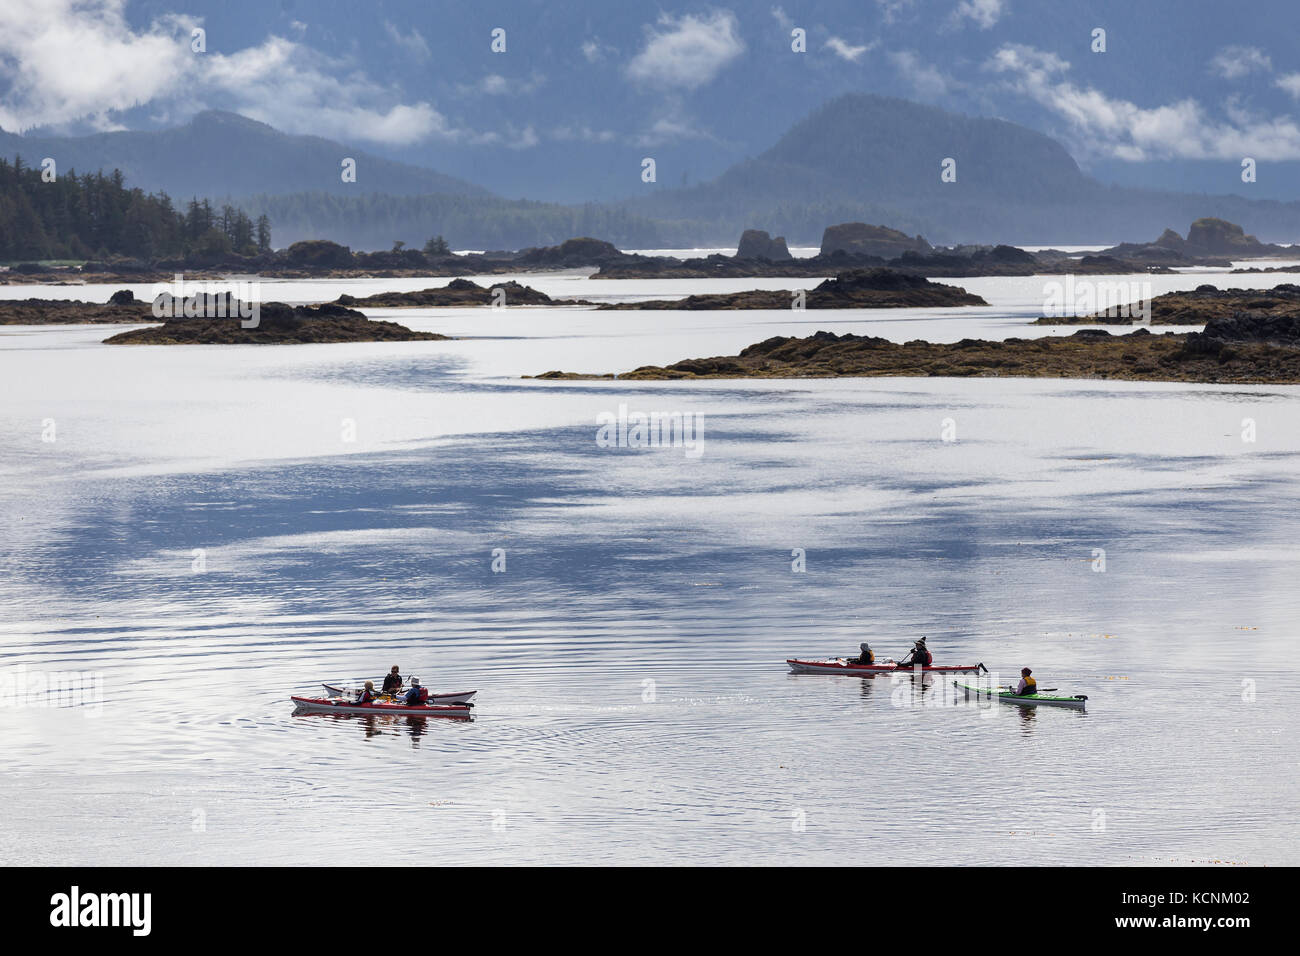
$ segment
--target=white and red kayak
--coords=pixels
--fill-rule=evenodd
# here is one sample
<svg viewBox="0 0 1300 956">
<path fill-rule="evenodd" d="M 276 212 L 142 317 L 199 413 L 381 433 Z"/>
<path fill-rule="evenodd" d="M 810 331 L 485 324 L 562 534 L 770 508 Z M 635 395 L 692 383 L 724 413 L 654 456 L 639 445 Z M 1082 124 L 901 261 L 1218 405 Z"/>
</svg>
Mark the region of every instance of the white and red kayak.
<svg viewBox="0 0 1300 956">
<path fill-rule="evenodd" d="M 787 659 L 787 663 L 793 673 L 820 673 L 868 676 L 876 674 L 900 671 L 907 673 L 916 670 L 910 666 L 900 666 L 897 662 L 887 661 L 866 665 L 851 663 L 843 658 L 816 660 Z M 987 670 L 981 662 L 970 665 L 936 665 L 919 668 L 923 673 L 978 674 L 981 669 Z"/>
<path fill-rule="evenodd" d="M 291 696 L 296 711 L 304 713 L 320 713 L 372 715 L 376 714 L 429 717 L 469 718 L 472 713 L 472 705 L 460 704 L 417 705 L 413 706 L 378 701 L 362 704 L 339 698 L 314 698 Z"/>
<path fill-rule="evenodd" d="M 435 694 L 431 693 L 428 698 L 430 703 L 443 704 L 467 703 L 476 695 L 477 691 L 473 691 Z M 354 699 L 360 695 L 362 688 L 322 683 L 327 695 L 333 697 L 342 697 Z"/>
</svg>

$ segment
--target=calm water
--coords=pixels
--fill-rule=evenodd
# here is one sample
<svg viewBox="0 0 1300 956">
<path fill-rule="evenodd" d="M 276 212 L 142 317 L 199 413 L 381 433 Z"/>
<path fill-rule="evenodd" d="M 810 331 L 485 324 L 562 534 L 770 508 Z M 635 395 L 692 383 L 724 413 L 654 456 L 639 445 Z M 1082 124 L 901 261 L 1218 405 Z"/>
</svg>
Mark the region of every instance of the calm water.
<svg viewBox="0 0 1300 956">
<path fill-rule="evenodd" d="M 962 280 L 994 304 L 987 309 L 851 313 L 593 313 L 572 308 L 382 312 L 416 327 L 471 336 L 458 342 L 255 348 L 115 348 L 98 344 L 114 328 L 0 328 L 0 641 L 4 674 L 81 673 L 102 681 L 102 705 L 0 708 L 5 754 L 0 862 L 98 863 L 334 863 L 367 848 L 422 862 L 1296 864 L 1296 774 L 1300 388 L 916 379 L 817 382 L 573 383 L 520 380 L 547 369 L 608 371 L 734 351 L 769 336 L 832 329 L 908 339 L 1033 335 L 1043 279 Z M 1049 687 L 1090 695 L 1088 712 L 951 706 L 943 685 L 788 674 L 784 658 L 853 652 L 862 639 L 895 656 L 924 633 L 942 662 L 983 662 L 1006 677 L 1028 663 Z M 288 698 L 330 679 L 378 677 L 394 662 L 441 690 L 480 689 L 475 720 L 467 723 L 294 716 Z M 619 408 L 704 414 L 704 452 L 598 448 L 595 416 Z M 555 275 L 522 279 L 553 294 L 625 298 L 792 284 L 790 280 L 600 282 Z M 304 301 L 442 281 L 263 283 L 263 296 Z M 1156 292 L 1200 283 L 1270 286 L 1286 277 L 1152 277 Z M 100 297 L 96 290 L 0 287 L 0 294 Z M 805 550 L 806 572 L 792 571 L 794 548 Z"/>
</svg>

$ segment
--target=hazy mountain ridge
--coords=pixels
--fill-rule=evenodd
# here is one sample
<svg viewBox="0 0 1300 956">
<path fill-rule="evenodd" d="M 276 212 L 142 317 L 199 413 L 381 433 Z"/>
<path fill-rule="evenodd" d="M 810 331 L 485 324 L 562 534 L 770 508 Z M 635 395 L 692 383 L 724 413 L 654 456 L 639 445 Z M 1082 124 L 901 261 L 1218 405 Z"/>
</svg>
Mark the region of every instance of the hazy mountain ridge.
<svg viewBox="0 0 1300 956">
<path fill-rule="evenodd" d="M 938 243 L 1105 244 L 1157 235 L 1168 226 L 1211 216 L 1239 223 L 1265 241 L 1292 242 L 1300 239 L 1300 203 L 1110 187 L 1087 177 L 1059 141 L 1002 119 L 972 117 L 905 100 L 860 93 L 840 96 L 810 113 L 759 155 L 735 164 L 711 182 L 679 189 L 647 183 L 646 194 L 615 203 L 558 204 L 499 198 L 481 187 L 431 170 L 383 159 L 319 137 L 291 136 L 233 114 L 208 111 L 183 127 L 151 133 L 111 133 L 65 139 L 0 135 L 0 153 L 20 153 L 33 165 L 42 153 L 56 155 L 62 169 L 122 168 L 130 184 L 184 198 L 194 194 L 233 200 L 253 213 L 270 215 L 278 245 L 306 238 L 326 238 L 360 249 L 388 249 L 395 240 L 415 246 L 438 234 L 458 248 L 517 248 L 554 244 L 572 236 L 591 235 L 628 247 L 731 245 L 745 228 L 761 228 L 797 244 L 815 244 L 828 224 L 855 221 L 884 224 Z M 339 161 L 344 155 L 358 159 L 358 182 L 348 185 L 339 178 Z M 956 181 L 941 180 L 941 162 L 955 160 Z"/>
<path fill-rule="evenodd" d="M 492 194 L 482 186 L 429 169 L 384 158 L 326 138 L 283 133 L 266 124 L 233 113 L 211 110 L 199 113 L 186 125 L 155 131 L 120 131 L 72 137 L 19 135 L 0 130 L 0 154 L 10 159 L 19 154 L 28 166 L 37 166 L 46 156 L 55 158 L 59 172 L 121 169 L 128 183 L 149 192 L 163 190 L 177 199 L 296 192 L 308 189 L 343 194 L 381 191 L 401 195 L 440 193 L 487 196 Z M 347 157 L 357 160 L 356 183 L 343 183 L 341 162 Z"/>
<path fill-rule="evenodd" d="M 665 190 L 629 202 L 627 207 L 652 218 L 677 221 L 680 229 L 715 242 L 747 225 L 786 235 L 794 243 L 813 243 L 825 225 L 852 220 L 882 223 L 941 242 L 994 242 L 1051 243 L 1112 242 L 1124 237 L 1157 234 L 1168 225 L 1212 215 L 1242 223 L 1266 241 L 1300 240 L 1300 204 L 1231 196 L 1210 196 L 1106 186 L 1086 176 L 1060 143 L 1040 133 L 1004 120 L 965 116 L 904 100 L 852 93 L 829 102 L 796 125 L 766 151 L 735 166 L 711 182 L 687 189 Z M 827 211 L 828 216 L 814 223 L 796 210 L 812 204 Z M 956 180 L 943 182 L 940 164 L 948 158 L 955 160 Z"/>
</svg>

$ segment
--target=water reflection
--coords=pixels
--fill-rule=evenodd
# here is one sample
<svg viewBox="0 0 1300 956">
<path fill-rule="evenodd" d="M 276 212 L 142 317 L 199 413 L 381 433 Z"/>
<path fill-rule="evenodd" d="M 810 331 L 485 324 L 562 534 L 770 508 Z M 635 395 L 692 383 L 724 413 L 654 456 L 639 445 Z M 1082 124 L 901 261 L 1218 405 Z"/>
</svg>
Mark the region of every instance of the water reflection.
<svg viewBox="0 0 1300 956">
<path fill-rule="evenodd" d="M 294 713 L 295 718 L 320 718 L 332 722 L 346 721 L 359 725 L 363 736 L 367 739 L 386 736 L 402 736 L 405 732 L 411 739 L 413 749 L 418 749 L 420 740 L 428 731 L 428 724 L 432 722 L 473 723 L 473 716 L 428 716 L 385 714 L 366 714 L 358 713 L 346 714 Z"/>
</svg>

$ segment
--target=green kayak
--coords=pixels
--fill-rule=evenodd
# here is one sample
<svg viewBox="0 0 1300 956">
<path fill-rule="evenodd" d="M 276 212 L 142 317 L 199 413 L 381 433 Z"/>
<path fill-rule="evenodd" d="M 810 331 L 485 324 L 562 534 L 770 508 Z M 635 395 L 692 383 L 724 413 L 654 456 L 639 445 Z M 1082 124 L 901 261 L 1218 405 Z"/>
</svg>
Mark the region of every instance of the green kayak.
<svg viewBox="0 0 1300 956">
<path fill-rule="evenodd" d="M 1083 695 L 1065 697 L 1038 694 L 1019 696 L 1009 690 L 969 685 L 954 680 L 954 686 L 967 692 L 986 697 L 995 697 L 1005 703 L 1026 706 L 1036 706 L 1040 705 L 1065 707 L 1084 710 L 1087 697 Z"/>
</svg>

